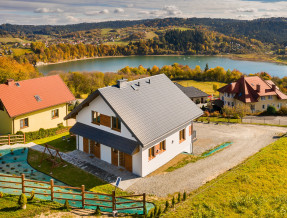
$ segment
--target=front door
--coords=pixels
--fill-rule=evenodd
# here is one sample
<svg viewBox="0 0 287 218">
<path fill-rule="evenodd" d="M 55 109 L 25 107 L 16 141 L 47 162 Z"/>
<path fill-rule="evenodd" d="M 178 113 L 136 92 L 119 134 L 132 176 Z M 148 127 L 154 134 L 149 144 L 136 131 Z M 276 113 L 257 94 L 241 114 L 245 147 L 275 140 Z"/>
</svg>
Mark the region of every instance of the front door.
<svg viewBox="0 0 287 218">
<path fill-rule="evenodd" d="M 119 152 L 119 166 L 126 168 L 125 167 L 125 153 L 124 153 L 120 151 Z"/>
<path fill-rule="evenodd" d="M 125 167 L 128 171 L 132 172 L 132 156 L 128 154 L 125 154 Z"/>
<path fill-rule="evenodd" d="M 112 164 L 116 166 L 118 166 L 118 150 L 117 149 L 113 149 L 112 147 L 111 152 L 111 156 Z"/>
<path fill-rule="evenodd" d="M 85 153 L 89 153 L 89 139 L 85 138 L 83 138 L 83 150 Z"/>
<path fill-rule="evenodd" d="M 94 153 L 95 157 L 99 158 L 100 160 L 101 156 L 101 147 L 100 143 L 95 143 L 94 146 Z"/>
<path fill-rule="evenodd" d="M 90 154 L 94 154 L 94 148 L 95 142 L 91 140 L 90 139 L 90 144 L 89 148 L 90 148 L 89 152 Z"/>
</svg>

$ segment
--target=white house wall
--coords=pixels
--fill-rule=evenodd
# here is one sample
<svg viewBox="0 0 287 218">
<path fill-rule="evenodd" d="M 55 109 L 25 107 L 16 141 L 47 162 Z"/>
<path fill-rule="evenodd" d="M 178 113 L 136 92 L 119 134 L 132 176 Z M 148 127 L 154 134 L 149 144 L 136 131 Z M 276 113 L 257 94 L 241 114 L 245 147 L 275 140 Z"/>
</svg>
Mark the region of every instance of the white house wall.
<svg viewBox="0 0 287 218">
<path fill-rule="evenodd" d="M 143 177 L 149 174 L 165 164 L 179 154 L 183 152 L 191 153 L 192 151 L 192 142 L 191 137 L 193 136 L 189 136 L 189 126 L 185 127 L 186 140 L 181 143 L 179 143 L 179 132 L 177 132 L 166 138 L 166 151 L 163 152 L 159 154 L 154 158 L 150 160 L 149 159 L 149 148 L 153 146 L 143 148 L 142 153 L 142 174 L 139 175 Z"/>
<path fill-rule="evenodd" d="M 101 160 L 108 162 L 110 165 L 111 163 L 111 148 L 101 144 Z"/>
<path fill-rule="evenodd" d="M 140 176 L 142 175 L 142 149 L 140 146 L 140 151 L 137 153 L 133 155 L 132 163 L 133 169 L 133 173 Z"/>
<path fill-rule="evenodd" d="M 111 128 L 101 125 L 94 124 L 90 121 L 92 121 L 91 115 L 91 111 L 95 111 L 105 115 L 108 116 L 116 116 L 109 106 L 106 103 L 101 96 L 98 96 L 97 98 L 92 101 L 89 105 L 81 110 L 76 117 L 76 121 L 90 126 L 96 128 L 124 137 L 136 141 L 135 139 L 130 132 L 122 122 L 121 125 L 121 132 L 116 131 L 111 129 Z"/>
</svg>

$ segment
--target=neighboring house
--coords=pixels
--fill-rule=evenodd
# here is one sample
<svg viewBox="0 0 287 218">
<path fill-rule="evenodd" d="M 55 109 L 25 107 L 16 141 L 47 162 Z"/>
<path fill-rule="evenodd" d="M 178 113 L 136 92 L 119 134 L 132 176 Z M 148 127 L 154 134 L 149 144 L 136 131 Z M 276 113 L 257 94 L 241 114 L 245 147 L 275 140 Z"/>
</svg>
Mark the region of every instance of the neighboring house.
<svg viewBox="0 0 287 218">
<path fill-rule="evenodd" d="M 208 94 L 192 86 L 186 87 L 183 86 L 177 83 L 174 84 L 191 99 L 194 103 L 199 104 L 203 104 L 207 103 L 207 100 L 209 96 Z"/>
<path fill-rule="evenodd" d="M 99 89 L 93 93 L 69 114 L 65 119 L 76 118 L 77 123 L 69 130 L 77 136 L 77 149 L 91 154 L 100 159 L 116 166 L 121 167 L 137 175 L 144 177 L 169 161 L 182 152 L 192 153 L 193 134 L 194 134 L 192 121 L 202 115 L 203 113 L 189 98 L 168 79 L 164 74 L 154 76 L 129 82 L 125 79 L 119 80 L 116 86 L 112 86 Z"/>
<path fill-rule="evenodd" d="M 39 130 L 41 128 L 47 129 L 57 127 L 59 124 L 68 125 L 64 119 L 68 112 L 68 103 L 75 99 L 73 95 L 59 76 L 55 75 L 56 76 L 50 76 L 26 80 L 16 82 L 10 78 L 5 84 L 0 84 L 0 134 L 14 134 L 18 131 L 27 132 Z"/>
<path fill-rule="evenodd" d="M 281 108 L 284 104 L 285 107 L 287 103 L 287 96 L 281 92 L 277 86 L 270 80 L 264 80 L 257 76 L 253 76 L 249 77 L 243 76 L 238 80 L 219 89 L 218 90 L 220 94 L 220 98 L 224 103 L 224 104 L 232 107 L 238 104 L 244 103 L 249 106 L 252 112 L 261 112 L 266 110 L 269 105 L 274 106 L 277 110 Z"/>
</svg>

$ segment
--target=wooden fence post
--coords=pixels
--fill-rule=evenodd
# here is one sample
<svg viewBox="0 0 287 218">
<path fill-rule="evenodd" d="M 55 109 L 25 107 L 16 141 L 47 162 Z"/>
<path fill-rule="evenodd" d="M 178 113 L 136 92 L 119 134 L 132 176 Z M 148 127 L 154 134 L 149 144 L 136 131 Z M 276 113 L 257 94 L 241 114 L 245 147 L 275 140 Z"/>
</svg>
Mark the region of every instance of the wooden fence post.
<svg viewBox="0 0 287 218">
<path fill-rule="evenodd" d="M 145 214 L 146 210 L 146 195 L 147 194 L 143 193 L 143 215 L 146 215 L 148 214 Z"/>
<path fill-rule="evenodd" d="M 50 185 L 51 197 L 51 201 L 54 201 L 54 181 L 52 178 L 50 181 Z"/>
<path fill-rule="evenodd" d="M 10 145 L 10 134 L 8 134 L 8 145 Z"/>
<path fill-rule="evenodd" d="M 24 195 L 25 191 L 25 174 L 23 174 L 21 175 L 22 183 L 22 192 Z"/>
<path fill-rule="evenodd" d="M 112 206 L 114 212 L 116 209 L 116 202 L 115 191 L 112 191 Z"/>
<path fill-rule="evenodd" d="M 25 134 L 24 132 L 23 139 L 23 140 L 24 145 L 26 141 Z"/>
<path fill-rule="evenodd" d="M 84 210 L 85 204 L 85 185 L 83 185 L 81 186 L 81 190 L 82 194 L 81 192 L 82 196 L 82 207 Z"/>
</svg>

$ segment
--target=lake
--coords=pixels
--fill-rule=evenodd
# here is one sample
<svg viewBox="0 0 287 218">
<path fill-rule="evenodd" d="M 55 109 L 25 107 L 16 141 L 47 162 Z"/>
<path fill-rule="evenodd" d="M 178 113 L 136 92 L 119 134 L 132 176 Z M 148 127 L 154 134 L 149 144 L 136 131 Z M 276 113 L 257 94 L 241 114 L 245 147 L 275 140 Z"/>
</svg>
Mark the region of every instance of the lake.
<svg viewBox="0 0 287 218">
<path fill-rule="evenodd" d="M 166 65 L 172 65 L 173 63 L 177 63 L 185 65 L 189 65 L 192 69 L 197 65 L 204 69 L 207 62 L 210 69 L 219 66 L 223 67 L 227 70 L 228 69 L 236 69 L 246 74 L 251 74 L 257 73 L 263 71 L 267 72 L 271 75 L 281 77 L 287 76 L 287 65 L 283 65 L 274 63 L 262 62 L 249 61 L 237 60 L 233 60 L 225 57 L 215 56 L 128 56 L 126 57 L 115 57 L 99 58 L 75 61 L 68 62 L 56 64 L 38 66 L 39 71 L 45 74 L 55 71 L 71 72 L 75 71 L 90 72 L 94 71 L 107 72 L 116 72 L 126 66 L 135 67 L 142 65 L 147 68 L 156 65 L 159 67 Z"/>
</svg>

